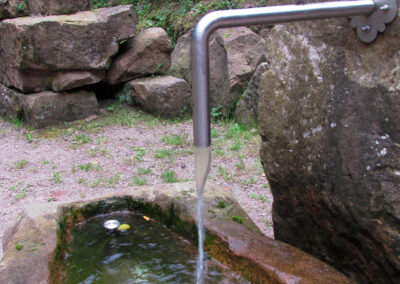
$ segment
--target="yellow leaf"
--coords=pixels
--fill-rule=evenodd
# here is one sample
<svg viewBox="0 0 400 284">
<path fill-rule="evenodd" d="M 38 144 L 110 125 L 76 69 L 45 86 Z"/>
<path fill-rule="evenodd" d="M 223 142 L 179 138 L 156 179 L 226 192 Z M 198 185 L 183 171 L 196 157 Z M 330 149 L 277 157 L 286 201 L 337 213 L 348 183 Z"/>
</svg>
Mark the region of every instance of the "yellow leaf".
<svg viewBox="0 0 400 284">
<path fill-rule="evenodd" d="M 118 231 L 128 230 L 130 227 L 128 224 L 123 224 L 118 227 Z"/>
<path fill-rule="evenodd" d="M 147 221 L 150 221 L 150 218 L 146 216 L 143 216 L 143 219 Z"/>
</svg>

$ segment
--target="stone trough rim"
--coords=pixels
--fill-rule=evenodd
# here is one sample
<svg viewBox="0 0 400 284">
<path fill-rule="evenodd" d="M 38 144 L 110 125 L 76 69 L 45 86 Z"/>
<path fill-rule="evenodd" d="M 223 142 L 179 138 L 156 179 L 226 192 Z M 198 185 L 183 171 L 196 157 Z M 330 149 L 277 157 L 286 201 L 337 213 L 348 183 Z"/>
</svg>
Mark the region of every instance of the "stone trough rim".
<svg viewBox="0 0 400 284">
<path fill-rule="evenodd" d="M 250 276 L 252 283 L 320 283 L 322 279 L 324 283 L 353 283 L 349 279 L 333 268 L 296 248 L 282 242 L 274 240 L 263 235 L 250 219 L 242 224 L 237 223 L 218 215 L 210 218 L 208 213 L 205 223 L 211 242 L 205 244 L 211 256 L 233 270 L 244 267 L 256 270 L 255 276 Z M 108 194 L 71 202 L 43 203 L 27 206 L 24 211 L 7 230 L 3 241 L 4 249 L 4 256 L 0 263 L 0 282 L 7 279 L 7 275 L 12 275 L 11 271 L 13 266 L 12 256 L 16 257 L 17 262 L 30 256 L 41 260 L 46 271 L 37 268 L 32 271 L 37 275 L 30 275 L 25 283 L 59 283 L 51 280 L 52 261 L 58 248 L 56 241 L 62 212 L 74 208 L 83 208 L 100 202 L 126 198 L 130 198 L 134 201 L 142 200 L 146 204 L 154 204 L 158 206 L 166 206 L 164 209 L 173 204 L 186 204 L 192 205 L 195 198 L 194 182 L 166 185 L 146 186 L 121 190 L 116 194 Z M 53 225 L 49 232 L 38 231 L 45 236 L 41 243 L 47 244 L 31 252 L 17 251 L 14 245 L 20 238 L 26 222 L 33 223 L 39 219 L 46 220 Z M 206 190 L 205 203 L 217 200 L 225 200 L 233 206 L 239 206 L 239 214 L 245 214 L 244 219 L 248 217 L 237 202 L 221 189 L 209 183 Z M 284 250 L 285 256 L 296 256 L 297 260 L 287 266 L 287 260 L 281 259 L 274 263 L 270 258 L 277 257 L 277 249 Z M 179 209 L 182 214 L 179 218 L 196 220 L 195 216 L 196 208 L 186 208 L 182 205 Z M 186 201 L 177 201 L 177 196 L 170 196 L 174 193 L 181 194 Z M 244 271 L 239 272 L 247 278 L 249 278 Z M 324 274 L 323 279 L 317 277 Z M 22 283 L 17 281 L 12 283 Z"/>
</svg>

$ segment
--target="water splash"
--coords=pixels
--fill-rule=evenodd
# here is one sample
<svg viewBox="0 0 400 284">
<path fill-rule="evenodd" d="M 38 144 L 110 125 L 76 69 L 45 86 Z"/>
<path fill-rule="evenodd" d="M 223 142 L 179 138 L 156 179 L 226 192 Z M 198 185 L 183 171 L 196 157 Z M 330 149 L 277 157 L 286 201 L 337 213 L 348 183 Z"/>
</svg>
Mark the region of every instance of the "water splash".
<svg viewBox="0 0 400 284">
<path fill-rule="evenodd" d="M 204 238 L 205 234 L 204 225 L 204 208 L 203 196 L 204 194 L 206 181 L 210 170 L 211 158 L 211 151 L 210 147 L 204 148 L 199 147 L 195 147 L 195 174 L 196 186 L 198 198 L 197 213 L 198 235 L 198 253 L 196 273 L 196 284 L 202 284 L 204 279 L 204 266 Z"/>
</svg>

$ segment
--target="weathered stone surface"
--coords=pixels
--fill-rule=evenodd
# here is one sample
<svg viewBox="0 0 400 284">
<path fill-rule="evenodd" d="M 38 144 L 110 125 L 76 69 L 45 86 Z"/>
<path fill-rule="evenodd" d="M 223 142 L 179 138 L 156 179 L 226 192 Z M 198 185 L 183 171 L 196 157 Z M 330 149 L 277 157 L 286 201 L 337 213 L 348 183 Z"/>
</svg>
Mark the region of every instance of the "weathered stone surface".
<svg viewBox="0 0 400 284">
<path fill-rule="evenodd" d="M 73 15 L 64 16 L 28 17 L 5 20 L 0 23 L 0 34 L 5 35 L 0 38 L 0 52 L 2 56 L 0 63 L 0 82 L 8 86 L 13 86 L 25 92 L 34 92 L 46 89 L 65 90 L 97 82 L 105 77 L 105 71 L 109 66 L 111 58 L 118 52 L 120 41 L 131 38 L 135 35 L 136 14 L 132 6 L 119 6 L 111 8 L 100 9 L 96 12 L 92 11 L 80 12 Z"/>
<path fill-rule="evenodd" d="M 210 76 L 210 107 L 213 108 L 221 107 L 223 103 L 224 98 L 229 96 L 229 78 L 227 64 L 228 66 L 226 52 L 224 48 L 223 42 L 219 34 L 214 33 L 210 39 L 209 48 L 210 52 L 209 56 Z M 191 67 L 190 63 L 191 49 L 191 34 L 188 33 L 180 37 L 171 56 L 171 67 L 167 74 L 186 80 L 191 86 Z"/>
<path fill-rule="evenodd" d="M 146 76 L 157 73 L 158 74 L 164 74 L 169 69 L 171 61 L 170 59 L 170 55 L 172 51 L 172 45 L 167 33 L 161 28 L 150 28 L 143 31 L 133 39 L 129 40 L 121 49 L 120 53 L 113 59 L 111 66 L 107 73 L 106 81 L 111 84 L 115 84 Z"/>
<path fill-rule="evenodd" d="M 264 59 L 265 45 L 265 41 L 249 29 L 245 28 L 220 29 L 212 35 L 210 39 L 209 49 L 210 81 L 210 102 L 211 108 L 221 107 L 223 114 L 227 116 L 231 115 L 240 96 L 246 88 L 247 84 L 258 65 Z M 172 62 L 169 74 L 186 80 L 191 84 L 190 59 L 190 34 L 186 34 L 179 39 L 175 48 L 172 54 Z"/>
<path fill-rule="evenodd" d="M 71 14 L 79 11 L 90 10 L 90 0 L 76 0 L 72 1 L 58 0 L 26 0 L 22 1 L 18 0 L 0 0 L 0 20 L 2 19 L 13 18 L 22 16 L 35 15 L 54 15 Z"/>
<path fill-rule="evenodd" d="M 258 124 L 258 109 L 257 111 L 259 96 L 259 86 L 262 73 L 263 75 L 268 69 L 268 63 L 264 62 L 259 65 L 253 75 L 248 85 L 247 89 L 238 102 L 235 112 L 235 116 L 237 121 L 243 124 L 254 125 Z"/>
<path fill-rule="evenodd" d="M 105 196 L 83 202 L 80 199 L 77 203 L 61 204 L 57 209 L 54 203 L 37 204 L 26 209 L 24 213 L 8 231 L 3 243 L 4 251 L 4 257 L 0 264 L 0 283 L 60 283 L 59 261 L 65 258 L 64 243 L 59 241 L 67 237 L 60 236 L 57 244 L 57 229 L 67 229 L 73 225 L 73 221 L 82 220 L 97 214 L 112 212 L 114 210 L 130 210 L 134 208 L 141 213 L 166 225 L 173 231 L 177 232 L 192 242 L 196 241 L 196 192 L 193 182 L 180 184 L 145 187 L 120 189 L 117 196 Z M 224 190 L 213 185 L 208 185 L 205 196 L 205 207 L 209 209 L 206 218 L 206 225 L 208 234 L 206 246 L 211 257 L 215 258 L 231 269 L 239 272 L 253 283 L 351 283 L 347 278 L 332 268 L 298 249 L 263 236 L 237 202 L 230 197 Z M 242 217 L 244 224 L 238 224 L 231 220 L 234 215 Z M 16 251 L 15 243 L 22 245 L 22 250 Z M 217 205 L 223 201 L 227 206 L 222 209 Z"/>
<path fill-rule="evenodd" d="M 49 91 L 44 91 L 36 94 L 24 95 L 22 105 L 26 122 L 36 128 L 41 128 L 61 122 L 82 119 L 98 112 L 98 105 L 96 97 L 93 92 L 85 91 L 84 90 L 69 93 L 65 92 L 61 93 L 56 93 Z"/>
<path fill-rule="evenodd" d="M 22 115 L 22 112 L 21 99 L 23 99 L 23 94 L 20 93 L 1 84 L 0 85 L 0 116 L 12 118 L 13 117 L 18 117 Z"/>
<path fill-rule="evenodd" d="M 265 53 L 266 45 L 265 40 L 247 28 L 243 27 L 236 28 L 222 29 L 216 31 L 223 41 L 227 56 L 229 80 L 229 96 L 224 98 L 222 105 L 222 110 L 225 115 L 231 115 L 235 110 L 236 104 L 241 96 L 246 90 L 252 76 L 260 63 L 265 60 Z"/>
<path fill-rule="evenodd" d="M 82 119 L 98 112 L 98 105 L 96 95 L 92 92 L 83 90 L 74 92 L 68 92 L 57 93 L 49 91 L 45 91 L 38 93 L 26 95 L 0 84 L 0 115 L 5 116 L 15 116 L 22 117 L 31 125 L 36 128 L 41 128 L 61 122 Z"/>
<path fill-rule="evenodd" d="M 335 266 L 363 283 L 400 283 L 400 129 L 400 49 L 400 21 L 398 17 L 373 44 L 364 44 L 359 41 L 346 19 L 325 20 L 276 26 L 269 35 L 267 51 L 271 68 L 262 75 L 260 83 L 259 124 L 262 137 L 261 159 L 274 196 L 273 214 L 275 237 L 303 249 Z"/>
<path fill-rule="evenodd" d="M 160 77 L 147 78 L 134 80 L 127 83 L 126 84 L 122 92 L 125 96 L 129 96 L 133 102 L 141 106 L 145 111 L 166 117 L 176 117 L 182 114 L 190 108 L 190 88 L 187 82 L 181 79 L 170 76 L 158 76 Z"/>
</svg>

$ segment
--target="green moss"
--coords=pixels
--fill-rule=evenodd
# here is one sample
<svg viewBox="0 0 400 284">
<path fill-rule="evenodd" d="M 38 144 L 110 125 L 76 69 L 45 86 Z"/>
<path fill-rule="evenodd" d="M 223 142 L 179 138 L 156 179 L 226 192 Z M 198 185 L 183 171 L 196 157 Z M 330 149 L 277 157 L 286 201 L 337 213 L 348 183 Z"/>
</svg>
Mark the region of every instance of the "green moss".
<svg viewBox="0 0 400 284">
<path fill-rule="evenodd" d="M 234 215 L 233 217 L 232 215 L 232 220 L 240 224 L 243 224 L 244 222 L 242 218 L 238 216 Z"/>
<path fill-rule="evenodd" d="M 225 203 L 227 202 L 222 201 L 218 202 L 218 207 L 222 209 L 226 208 L 227 204 Z"/>
<path fill-rule="evenodd" d="M 23 245 L 19 244 L 21 243 L 16 242 L 15 244 L 15 248 L 17 251 L 21 251 L 23 249 Z"/>
</svg>

